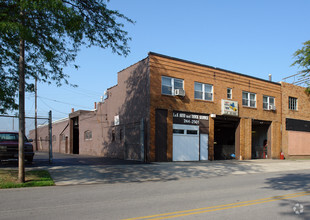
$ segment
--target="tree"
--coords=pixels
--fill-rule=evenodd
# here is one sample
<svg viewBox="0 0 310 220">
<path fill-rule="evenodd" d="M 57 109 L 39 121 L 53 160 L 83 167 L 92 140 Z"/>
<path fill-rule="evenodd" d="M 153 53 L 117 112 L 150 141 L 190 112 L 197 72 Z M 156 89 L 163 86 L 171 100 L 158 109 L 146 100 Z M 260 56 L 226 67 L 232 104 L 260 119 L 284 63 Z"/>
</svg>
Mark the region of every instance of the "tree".
<svg viewBox="0 0 310 220">
<path fill-rule="evenodd" d="M 304 45 L 305 46 L 298 50 L 294 53 L 294 58 L 295 56 L 296 60 L 292 65 L 293 66 L 297 65 L 302 68 L 304 69 L 300 71 L 301 75 L 301 76 L 305 81 L 305 82 L 308 86 L 306 90 L 307 93 L 310 94 L 310 41 L 307 41 L 303 43 Z"/>
<path fill-rule="evenodd" d="M 55 82 L 58 87 L 64 83 L 69 85 L 68 77 L 63 68 L 74 61 L 81 46 L 98 46 L 104 49 L 109 48 L 115 53 L 126 56 L 130 51 L 128 45 L 130 38 L 124 29 L 124 25 L 121 21 L 131 23 L 135 23 L 130 19 L 116 10 L 111 10 L 107 8 L 107 1 L 101 0 L 1 0 L 0 5 L 0 96 L 1 100 L 0 107 L 0 113 L 4 113 L 9 110 L 16 109 L 19 105 L 20 135 L 20 152 L 19 163 L 23 163 L 22 146 L 24 131 L 24 95 L 25 91 L 33 91 L 33 79 L 43 82 L 50 83 Z M 19 90 L 19 102 L 14 101 Z M 18 178 L 23 182 L 24 178 L 21 173 Z"/>
</svg>

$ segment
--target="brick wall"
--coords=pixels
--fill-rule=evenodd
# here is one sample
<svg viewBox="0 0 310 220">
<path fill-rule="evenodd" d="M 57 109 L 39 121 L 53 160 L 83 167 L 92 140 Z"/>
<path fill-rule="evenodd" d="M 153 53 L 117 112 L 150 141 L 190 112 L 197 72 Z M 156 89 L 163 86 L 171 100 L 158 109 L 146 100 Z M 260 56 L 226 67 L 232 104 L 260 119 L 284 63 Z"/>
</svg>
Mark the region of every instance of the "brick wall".
<svg viewBox="0 0 310 220">
<path fill-rule="evenodd" d="M 305 88 L 287 83 L 281 81 L 282 87 L 282 106 L 283 111 L 282 122 L 282 150 L 286 158 L 310 158 L 309 149 L 300 149 L 300 146 L 294 147 L 296 143 L 300 143 L 299 140 L 292 141 L 292 138 L 290 142 L 294 144 L 289 146 L 289 133 L 286 129 L 286 118 L 297 119 L 302 120 L 306 120 L 310 121 L 310 96 L 305 93 Z M 289 102 L 288 104 L 289 97 L 293 97 L 298 99 L 298 106 L 297 110 L 291 110 L 288 108 Z M 294 137 L 299 139 L 301 135 L 295 135 L 291 134 L 291 138 Z M 307 133 L 305 136 L 305 138 L 309 136 Z M 298 149 L 295 153 L 294 149 Z M 305 154 L 301 154 L 302 151 Z M 290 147 L 290 152 L 288 151 Z"/>
<path fill-rule="evenodd" d="M 238 101 L 239 107 L 239 117 L 245 120 L 241 122 L 240 135 L 241 154 L 246 160 L 251 157 L 251 119 L 270 121 L 273 123 L 281 123 L 281 85 L 279 84 L 231 72 L 202 65 L 168 57 L 151 53 L 149 56 L 150 68 L 150 95 L 151 99 L 150 106 L 150 156 L 153 161 L 155 157 L 155 109 L 168 109 L 168 157 L 171 161 L 172 141 L 172 114 L 173 110 L 200 113 L 214 114 L 221 115 L 221 100 L 226 98 L 227 92 L 227 88 L 232 88 L 233 94 L 232 101 Z M 184 79 L 185 97 L 161 95 L 161 76 L 165 76 Z M 194 82 L 199 82 L 213 85 L 214 91 L 214 101 L 194 100 Z M 242 107 L 242 91 L 252 92 L 257 94 L 257 108 Z M 263 95 L 275 97 L 277 111 L 272 111 L 263 110 Z M 277 132 L 276 126 L 273 126 L 272 133 L 273 140 L 272 143 L 274 149 L 279 149 L 281 137 Z M 210 121 L 210 136 L 209 149 L 212 151 L 213 146 L 212 139 L 213 127 L 211 119 Z M 275 158 L 276 153 L 272 154 Z M 209 154 L 212 155 L 211 151 Z"/>
</svg>

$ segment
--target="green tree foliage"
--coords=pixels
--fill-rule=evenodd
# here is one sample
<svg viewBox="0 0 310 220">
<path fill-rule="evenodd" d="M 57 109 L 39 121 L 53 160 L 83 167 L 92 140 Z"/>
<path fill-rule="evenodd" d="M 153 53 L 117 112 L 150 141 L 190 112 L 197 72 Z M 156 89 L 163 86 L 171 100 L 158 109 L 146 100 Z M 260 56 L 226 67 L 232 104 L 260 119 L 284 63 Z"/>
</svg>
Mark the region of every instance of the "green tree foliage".
<svg viewBox="0 0 310 220">
<path fill-rule="evenodd" d="M 296 60 L 292 65 L 292 66 L 297 65 L 303 69 L 299 72 L 301 73 L 303 78 L 309 78 L 310 76 L 310 41 L 306 41 L 306 42 L 302 44 L 304 45 L 301 49 L 297 50 L 294 54 L 294 58 L 295 56 Z M 306 83 L 308 86 L 307 90 L 306 91 L 309 95 L 310 93 L 310 80 L 307 80 Z"/>
<path fill-rule="evenodd" d="M 132 20 L 115 10 L 111 10 L 107 8 L 107 1 L 103 0 L 0 0 L 0 113 L 4 113 L 8 110 L 16 109 L 18 106 L 15 100 L 18 89 L 18 82 L 20 49 L 19 44 L 21 39 L 25 41 L 25 65 L 26 91 L 32 91 L 34 86 L 31 79 L 37 78 L 40 82 L 52 83 L 53 81 L 57 85 L 68 84 L 68 76 L 64 71 L 64 67 L 75 61 L 76 56 L 79 49 L 82 45 L 89 46 L 97 46 L 105 49 L 110 48 L 113 53 L 126 56 L 130 51 L 128 45 L 130 38 L 124 28 L 124 22 L 134 23 Z"/>
</svg>

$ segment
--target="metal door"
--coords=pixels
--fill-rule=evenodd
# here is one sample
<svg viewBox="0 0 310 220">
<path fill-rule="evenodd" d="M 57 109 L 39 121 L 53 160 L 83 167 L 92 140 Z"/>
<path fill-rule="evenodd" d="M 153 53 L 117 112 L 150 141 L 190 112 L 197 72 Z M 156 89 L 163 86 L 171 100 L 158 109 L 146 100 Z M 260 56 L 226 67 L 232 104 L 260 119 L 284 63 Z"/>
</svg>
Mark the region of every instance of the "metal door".
<svg viewBox="0 0 310 220">
<path fill-rule="evenodd" d="M 199 159 L 199 126 L 189 125 L 174 124 L 173 127 L 173 161 L 198 161 Z"/>
<path fill-rule="evenodd" d="M 210 135 L 206 134 L 200 134 L 200 160 L 208 160 L 208 136 Z"/>
</svg>

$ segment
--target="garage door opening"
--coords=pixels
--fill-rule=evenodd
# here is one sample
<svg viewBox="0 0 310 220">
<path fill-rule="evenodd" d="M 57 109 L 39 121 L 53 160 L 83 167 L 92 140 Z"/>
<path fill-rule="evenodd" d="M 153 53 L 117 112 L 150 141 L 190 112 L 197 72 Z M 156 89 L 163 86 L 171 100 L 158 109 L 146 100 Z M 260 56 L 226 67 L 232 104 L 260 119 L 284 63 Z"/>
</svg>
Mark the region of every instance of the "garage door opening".
<svg viewBox="0 0 310 220">
<path fill-rule="evenodd" d="M 235 135 L 236 137 L 236 132 L 239 122 L 239 118 L 227 117 L 221 117 L 217 116 L 214 123 L 214 160 L 224 160 L 235 159 L 236 149 L 235 145 L 236 147 L 235 141 L 236 143 Z"/>
<path fill-rule="evenodd" d="M 173 161 L 198 161 L 199 159 L 199 126 L 190 125 L 174 124 L 173 125 Z"/>
<path fill-rule="evenodd" d="M 263 159 L 270 158 L 271 154 L 270 139 L 269 131 L 271 122 L 254 120 L 252 124 L 252 159 Z"/>
</svg>

